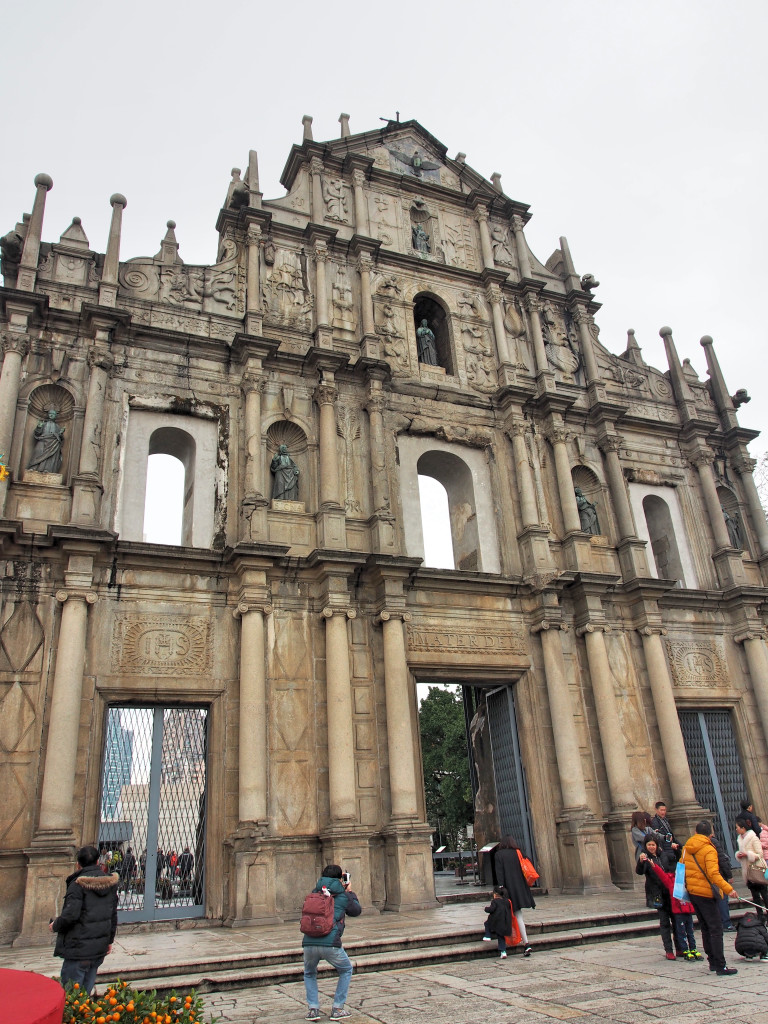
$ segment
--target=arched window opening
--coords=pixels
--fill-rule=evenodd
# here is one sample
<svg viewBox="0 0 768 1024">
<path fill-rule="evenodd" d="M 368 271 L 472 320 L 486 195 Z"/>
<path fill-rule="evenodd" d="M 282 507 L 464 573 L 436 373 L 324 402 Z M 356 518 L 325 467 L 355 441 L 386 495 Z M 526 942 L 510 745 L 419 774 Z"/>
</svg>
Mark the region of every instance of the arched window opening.
<svg viewBox="0 0 768 1024">
<path fill-rule="evenodd" d="M 419 357 L 419 362 L 425 365 L 437 365 L 444 368 L 449 375 L 454 373 L 446 311 L 435 299 L 425 294 L 418 294 L 414 300 L 414 323 L 417 334 L 417 346 Z M 432 345 L 428 335 L 420 339 L 418 331 L 425 326 L 432 333 L 434 340 Z"/>
<path fill-rule="evenodd" d="M 423 454 L 418 460 L 417 471 L 420 477 L 430 477 L 439 482 L 446 491 L 454 567 L 463 571 L 477 571 L 482 570 L 472 473 L 466 463 L 452 453 L 441 451 L 431 451 Z M 425 543 L 427 537 L 432 530 L 432 522 L 423 518 Z"/>
<path fill-rule="evenodd" d="M 654 495 L 647 495 L 643 500 L 643 508 L 657 571 L 659 578 L 676 580 L 679 587 L 685 586 L 685 579 L 669 508 L 666 502 Z"/>
<path fill-rule="evenodd" d="M 143 537 L 150 543 L 178 544 L 185 546 L 192 546 L 193 508 L 193 498 L 195 487 L 195 457 L 196 447 L 194 438 L 185 431 L 170 427 L 161 427 L 153 432 L 149 441 Z M 155 481 L 155 474 L 161 474 L 167 470 L 167 478 Z M 150 510 L 152 515 L 151 521 L 147 518 Z"/>
<path fill-rule="evenodd" d="M 431 476 L 419 475 L 418 479 L 424 546 L 424 564 L 429 567 L 455 569 L 448 495 L 446 489 L 438 480 Z"/>
<path fill-rule="evenodd" d="M 180 546 L 182 542 L 182 528 L 184 508 L 184 490 L 185 472 L 183 463 L 175 457 L 165 454 L 153 454 L 148 457 L 146 493 L 144 515 L 143 540 L 148 543 Z"/>
</svg>

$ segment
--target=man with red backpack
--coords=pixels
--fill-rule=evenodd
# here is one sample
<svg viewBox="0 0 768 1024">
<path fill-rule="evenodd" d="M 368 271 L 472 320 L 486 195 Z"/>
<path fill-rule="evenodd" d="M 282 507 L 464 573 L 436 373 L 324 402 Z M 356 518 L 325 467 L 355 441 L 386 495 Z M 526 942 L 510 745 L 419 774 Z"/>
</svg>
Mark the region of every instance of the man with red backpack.
<svg viewBox="0 0 768 1024">
<path fill-rule="evenodd" d="M 332 864 L 326 866 L 314 890 L 307 898 L 302 909 L 301 929 L 303 933 L 304 978 L 308 1007 L 306 1020 L 315 1021 L 321 1018 L 317 980 L 317 969 L 320 959 L 325 960 L 333 966 L 339 975 L 329 1020 L 339 1020 L 351 1016 L 351 1012 L 344 1007 L 353 970 L 353 966 L 342 946 L 342 937 L 345 925 L 345 915 L 358 916 L 363 912 L 355 892 L 351 890 L 349 878 L 338 865 Z"/>
</svg>

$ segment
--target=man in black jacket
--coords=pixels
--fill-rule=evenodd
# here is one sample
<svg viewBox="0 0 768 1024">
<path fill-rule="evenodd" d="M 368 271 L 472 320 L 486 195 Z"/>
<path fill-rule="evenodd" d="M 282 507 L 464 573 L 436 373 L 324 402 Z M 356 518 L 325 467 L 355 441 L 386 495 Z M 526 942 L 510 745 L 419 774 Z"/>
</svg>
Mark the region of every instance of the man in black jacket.
<svg viewBox="0 0 768 1024">
<path fill-rule="evenodd" d="M 67 887 L 61 914 L 49 924 L 50 930 L 57 933 L 54 955 L 63 958 L 61 980 L 63 985 L 78 983 L 82 991 L 90 993 L 93 989 L 98 968 L 110 950 L 116 933 L 119 874 L 105 875 L 98 864 L 98 850 L 92 846 L 86 846 L 77 851 L 77 870 L 66 879 Z"/>
<path fill-rule="evenodd" d="M 660 852 L 667 850 L 673 850 L 677 858 L 679 854 L 680 847 L 674 836 L 669 822 L 667 818 L 667 809 L 666 804 L 662 801 L 658 801 L 655 805 L 656 814 L 651 821 L 651 826 L 660 838 Z"/>
</svg>

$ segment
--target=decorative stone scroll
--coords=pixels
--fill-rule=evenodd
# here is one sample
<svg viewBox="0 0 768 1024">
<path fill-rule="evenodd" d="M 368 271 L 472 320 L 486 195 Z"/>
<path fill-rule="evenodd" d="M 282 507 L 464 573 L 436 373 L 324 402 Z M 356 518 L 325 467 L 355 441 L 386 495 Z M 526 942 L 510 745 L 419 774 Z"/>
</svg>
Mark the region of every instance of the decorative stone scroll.
<svg viewBox="0 0 768 1024">
<path fill-rule="evenodd" d="M 408 650 L 413 653 L 425 651 L 464 652 L 473 652 L 499 655 L 504 654 L 527 655 L 526 635 L 521 631 L 494 629 L 449 628 L 444 626 L 418 625 L 412 623 L 407 626 Z"/>
<path fill-rule="evenodd" d="M 159 615 L 151 618 L 123 617 L 116 620 L 112 640 L 112 670 L 117 673 L 144 675 L 202 675 L 210 671 L 212 647 L 210 622 L 204 617 L 181 618 Z"/>
<path fill-rule="evenodd" d="M 674 682 L 678 687 L 716 687 L 728 685 L 725 657 L 722 641 L 718 639 L 711 641 L 688 641 L 666 640 L 666 647 Z"/>
</svg>

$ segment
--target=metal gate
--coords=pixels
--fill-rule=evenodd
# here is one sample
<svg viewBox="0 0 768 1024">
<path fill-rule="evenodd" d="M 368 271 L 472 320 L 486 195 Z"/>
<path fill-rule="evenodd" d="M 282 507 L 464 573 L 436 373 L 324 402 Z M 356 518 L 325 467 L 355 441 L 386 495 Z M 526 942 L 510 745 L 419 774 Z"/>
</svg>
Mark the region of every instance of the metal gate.
<svg viewBox="0 0 768 1024">
<path fill-rule="evenodd" d="M 488 693 L 487 698 L 489 729 L 501 836 L 513 835 L 524 854 L 536 863 L 536 854 L 530 817 L 525 774 L 520 753 L 513 686 L 506 686 Z"/>
<path fill-rule="evenodd" d="M 109 708 L 103 766 L 99 846 L 101 863 L 120 875 L 118 917 L 121 922 L 171 919 L 204 916 L 204 888 L 207 757 L 207 710 L 199 708 L 122 706 Z"/>
<path fill-rule="evenodd" d="M 746 798 L 747 790 L 741 765 L 730 713 L 726 711 L 680 711 L 679 716 L 697 802 L 713 814 L 713 828 L 735 864 L 734 819 L 740 812 L 740 801 Z"/>
</svg>

